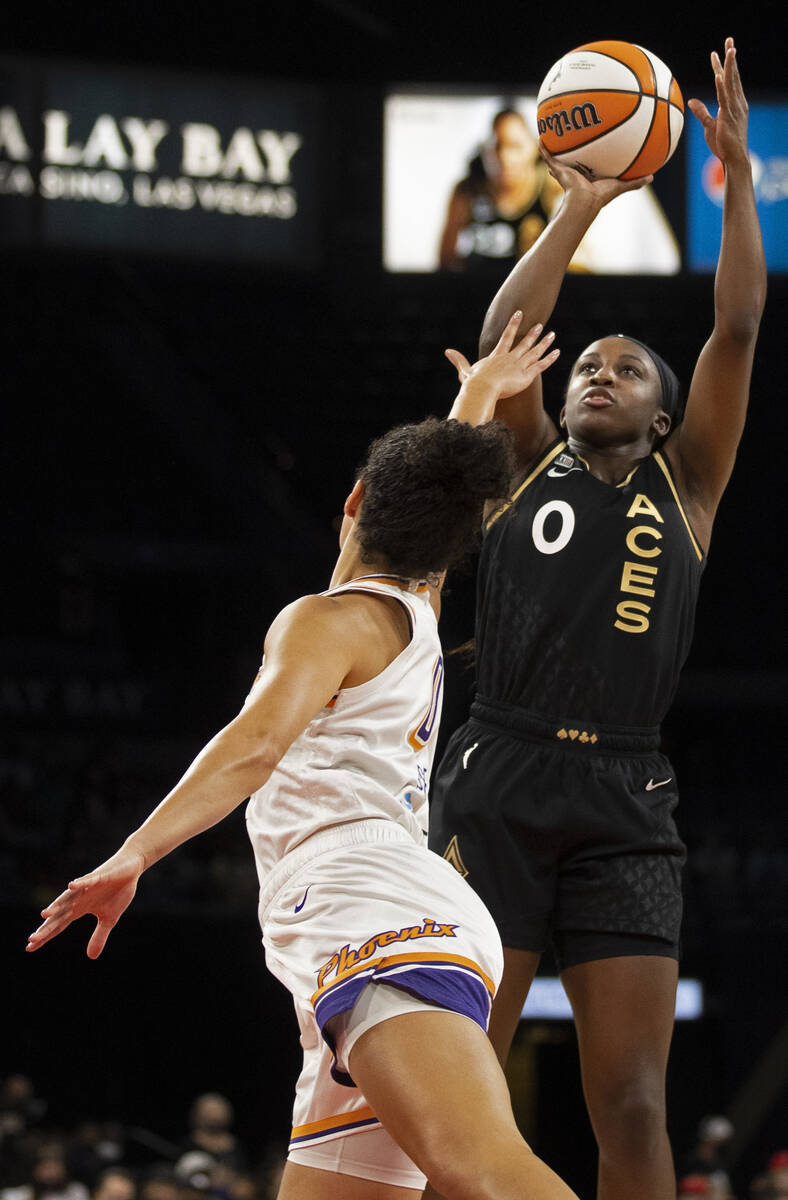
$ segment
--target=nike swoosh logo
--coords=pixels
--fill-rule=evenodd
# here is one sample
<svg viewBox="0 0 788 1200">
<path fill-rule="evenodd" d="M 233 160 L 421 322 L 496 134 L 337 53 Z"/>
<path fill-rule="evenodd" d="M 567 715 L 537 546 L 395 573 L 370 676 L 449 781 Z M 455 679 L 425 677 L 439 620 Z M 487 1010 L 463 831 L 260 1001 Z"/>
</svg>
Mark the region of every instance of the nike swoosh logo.
<svg viewBox="0 0 788 1200">
<path fill-rule="evenodd" d="M 583 467 L 574 466 L 566 470 L 562 470 L 555 468 L 550 469 L 547 474 L 551 477 L 560 478 L 565 476 L 574 471 L 582 471 Z"/>
<path fill-rule="evenodd" d="M 668 777 L 667 779 L 655 782 L 652 777 L 645 786 L 645 790 L 650 791 L 660 787 L 664 786 L 672 781 L 672 777 Z"/>
<path fill-rule="evenodd" d="M 478 746 L 478 742 L 467 749 L 463 755 L 463 768 L 466 769 L 467 767 L 468 760 L 470 756 Z"/>
<path fill-rule="evenodd" d="M 295 905 L 294 912 L 296 913 L 300 912 L 304 906 L 307 898 L 308 892 L 310 889 L 311 885 L 309 885 L 306 890 L 302 899 L 299 904 Z"/>
</svg>

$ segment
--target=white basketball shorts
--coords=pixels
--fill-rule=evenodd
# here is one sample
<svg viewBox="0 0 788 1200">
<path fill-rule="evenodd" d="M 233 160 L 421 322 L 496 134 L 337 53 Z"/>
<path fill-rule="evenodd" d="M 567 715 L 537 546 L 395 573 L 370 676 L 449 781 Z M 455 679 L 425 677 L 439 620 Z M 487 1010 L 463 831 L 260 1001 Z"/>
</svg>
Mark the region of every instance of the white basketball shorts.
<svg viewBox="0 0 788 1200">
<path fill-rule="evenodd" d="M 478 897 L 450 864 L 414 841 L 406 831 L 390 823 L 376 820 L 341 827 L 308 840 L 314 856 L 306 855 L 274 895 L 265 887 L 260 912 L 268 968 L 293 994 L 305 1059 L 296 1090 L 289 1157 L 296 1162 L 406 1187 L 424 1187 L 424 1176 L 389 1136 L 348 1073 L 348 1060 L 354 1041 L 375 1024 L 401 1012 L 443 1009 L 465 1015 L 486 1030 L 492 1000 L 504 968 L 501 941 L 491 917 Z"/>
</svg>

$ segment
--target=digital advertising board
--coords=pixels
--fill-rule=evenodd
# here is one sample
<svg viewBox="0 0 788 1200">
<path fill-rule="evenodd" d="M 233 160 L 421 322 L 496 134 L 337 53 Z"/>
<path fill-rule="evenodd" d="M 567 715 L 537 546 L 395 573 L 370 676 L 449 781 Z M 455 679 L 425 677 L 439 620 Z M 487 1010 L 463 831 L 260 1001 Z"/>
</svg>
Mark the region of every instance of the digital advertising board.
<svg viewBox="0 0 788 1200">
<path fill-rule="evenodd" d="M 389 92 L 384 104 L 383 266 L 393 272 L 431 272 L 442 269 L 471 273 L 513 262 L 535 241 L 552 214 L 560 192 L 538 154 L 536 139 L 536 92 L 511 96 L 465 92 L 400 90 Z M 586 273 L 671 275 L 682 269 L 680 241 L 659 198 L 657 186 L 649 185 L 617 198 L 616 203 L 602 210 L 580 246 L 569 269 Z M 678 161 L 666 165 L 664 172 L 682 170 Z"/>
<path fill-rule="evenodd" d="M 755 103 L 749 105 L 748 136 L 756 199 L 768 270 L 775 272 L 788 272 L 788 103 Z M 692 122 L 688 131 L 687 150 L 687 253 L 689 269 L 700 272 L 713 272 L 716 267 L 722 229 L 722 205 L 724 186 L 724 172 L 721 162 L 708 150 L 700 124 Z M 713 102 L 707 99 L 710 110 L 714 111 Z"/>
<path fill-rule="evenodd" d="M 259 82 L 46 63 L 13 61 L 0 62 L 0 238 L 6 243 L 128 250 L 259 260 L 284 265 L 312 266 L 320 254 L 320 92 L 309 85 Z"/>
</svg>

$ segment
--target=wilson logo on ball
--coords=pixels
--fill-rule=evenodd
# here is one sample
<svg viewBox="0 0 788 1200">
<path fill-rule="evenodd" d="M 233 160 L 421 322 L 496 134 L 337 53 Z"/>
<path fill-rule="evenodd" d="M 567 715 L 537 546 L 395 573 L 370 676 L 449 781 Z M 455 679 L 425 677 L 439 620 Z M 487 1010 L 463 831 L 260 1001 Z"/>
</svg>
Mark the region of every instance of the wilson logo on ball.
<svg viewBox="0 0 788 1200">
<path fill-rule="evenodd" d="M 550 68 L 537 96 L 537 123 L 539 135 L 548 152 L 592 178 L 613 177 L 632 179 L 655 173 L 670 157 L 678 144 L 684 121 L 684 105 L 681 92 L 668 67 L 653 53 L 637 45 L 619 41 L 599 41 L 575 48 Z"/>
<path fill-rule="evenodd" d="M 540 135 L 550 132 L 560 138 L 572 130 L 586 129 L 603 123 L 593 103 L 588 101 L 582 104 L 574 105 L 571 109 L 561 108 L 538 118 L 538 128 Z"/>
</svg>

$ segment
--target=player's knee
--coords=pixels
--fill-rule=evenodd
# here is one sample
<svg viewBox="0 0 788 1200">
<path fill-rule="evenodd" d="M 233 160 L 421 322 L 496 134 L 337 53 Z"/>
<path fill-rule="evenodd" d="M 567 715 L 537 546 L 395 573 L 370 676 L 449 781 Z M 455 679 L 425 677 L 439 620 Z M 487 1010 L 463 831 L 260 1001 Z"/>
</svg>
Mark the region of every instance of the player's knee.
<svg viewBox="0 0 788 1200">
<path fill-rule="evenodd" d="M 446 1200 L 495 1200 L 496 1193 L 488 1188 L 484 1165 L 478 1162 L 472 1164 L 466 1163 L 444 1161 L 436 1164 L 432 1172 L 428 1174 L 428 1178 L 434 1189 Z"/>
<path fill-rule="evenodd" d="M 426 1165 L 421 1164 L 433 1188 L 448 1200 L 498 1200 L 509 1193 L 505 1187 L 513 1158 L 519 1165 L 518 1176 L 525 1162 L 533 1160 L 533 1155 L 520 1137 L 497 1138 L 493 1136 L 477 1143 L 450 1146 L 446 1153 L 432 1152 Z"/>
<path fill-rule="evenodd" d="M 664 1087 L 661 1081 L 647 1075 L 608 1089 L 591 1106 L 594 1127 L 601 1150 L 620 1156 L 646 1159 L 658 1149 L 665 1135 L 666 1121 Z"/>
<path fill-rule="evenodd" d="M 441 1136 L 426 1137 L 418 1161 L 419 1165 L 426 1175 L 433 1188 L 448 1200 L 463 1200 L 472 1185 L 475 1173 L 474 1152 L 465 1141 L 453 1144 Z"/>
<path fill-rule="evenodd" d="M 465 1196 L 470 1196 L 470 1191 L 473 1181 L 473 1175 L 467 1178 L 462 1175 L 461 1170 L 456 1164 L 437 1155 L 433 1163 L 427 1163 L 423 1168 L 432 1187 L 446 1200 L 465 1200 Z"/>
</svg>

